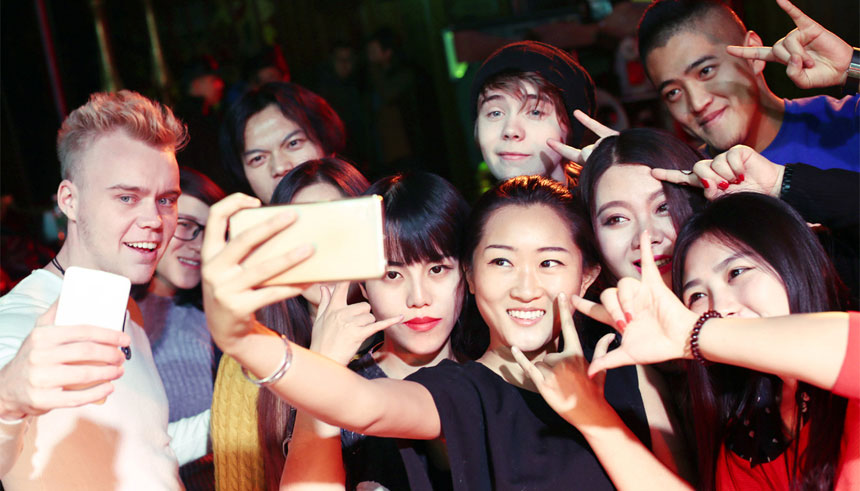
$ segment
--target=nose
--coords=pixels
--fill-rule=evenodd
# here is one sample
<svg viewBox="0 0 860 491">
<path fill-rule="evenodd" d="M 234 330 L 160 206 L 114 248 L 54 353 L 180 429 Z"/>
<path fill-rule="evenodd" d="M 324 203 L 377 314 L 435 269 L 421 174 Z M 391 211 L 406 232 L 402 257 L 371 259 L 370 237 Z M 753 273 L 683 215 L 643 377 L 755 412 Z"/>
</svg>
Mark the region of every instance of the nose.
<svg viewBox="0 0 860 491">
<path fill-rule="evenodd" d="M 431 304 L 431 298 L 429 292 L 424 283 L 422 278 L 412 278 L 409 284 L 409 291 L 407 295 L 407 306 L 410 308 L 419 308 L 427 306 Z"/>
<path fill-rule="evenodd" d="M 278 151 L 273 154 L 270 160 L 270 170 L 273 178 L 281 178 L 289 172 L 295 165 L 291 158 L 282 151 Z"/>
<path fill-rule="evenodd" d="M 636 230 L 637 233 L 631 238 L 632 242 L 631 243 L 632 250 L 638 250 L 640 247 L 640 242 L 639 238 L 643 231 L 648 231 L 649 233 L 652 246 L 662 243 L 667 235 L 665 230 L 652 218 L 645 218 L 647 219 L 638 220 L 639 225 Z"/>
<path fill-rule="evenodd" d="M 156 202 L 154 201 L 150 204 L 146 204 L 140 207 L 141 212 L 137 221 L 138 225 L 142 228 L 160 229 L 163 225 L 162 215 Z M 176 218 L 174 214 L 174 223 Z"/>
<path fill-rule="evenodd" d="M 691 110 L 694 114 L 702 113 L 712 101 L 712 97 L 702 84 L 692 83 L 687 87 L 688 102 Z"/>
<path fill-rule="evenodd" d="M 506 118 L 502 135 L 503 140 L 511 140 L 518 141 L 524 139 L 524 130 L 518 115 L 511 115 Z"/>
<path fill-rule="evenodd" d="M 724 317 L 730 317 L 738 315 L 740 306 L 736 298 L 727 286 L 713 289 L 710 293 L 710 309 L 716 311 Z"/>
<path fill-rule="evenodd" d="M 524 302 L 528 302 L 537 298 L 540 296 L 540 282 L 537 276 L 537 271 L 531 267 L 523 267 L 516 279 L 516 284 L 511 290 L 511 296 L 516 299 Z"/>
</svg>

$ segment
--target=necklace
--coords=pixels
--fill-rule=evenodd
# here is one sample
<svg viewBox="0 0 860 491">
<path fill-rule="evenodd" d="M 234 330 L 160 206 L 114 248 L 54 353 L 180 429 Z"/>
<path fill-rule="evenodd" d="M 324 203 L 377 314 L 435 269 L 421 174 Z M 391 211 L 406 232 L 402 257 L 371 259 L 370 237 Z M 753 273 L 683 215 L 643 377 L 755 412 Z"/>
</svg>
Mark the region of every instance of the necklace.
<svg viewBox="0 0 860 491">
<path fill-rule="evenodd" d="M 58 260 L 56 256 L 54 256 L 51 261 L 51 264 L 55 266 L 60 272 L 64 277 L 65 273 L 65 269 L 61 265 Z M 121 351 L 124 353 L 126 360 L 131 360 L 131 352 L 130 347 L 120 347 Z M 125 330 L 125 325 L 127 313 L 123 320 L 122 331 L 123 333 Z"/>
</svg>

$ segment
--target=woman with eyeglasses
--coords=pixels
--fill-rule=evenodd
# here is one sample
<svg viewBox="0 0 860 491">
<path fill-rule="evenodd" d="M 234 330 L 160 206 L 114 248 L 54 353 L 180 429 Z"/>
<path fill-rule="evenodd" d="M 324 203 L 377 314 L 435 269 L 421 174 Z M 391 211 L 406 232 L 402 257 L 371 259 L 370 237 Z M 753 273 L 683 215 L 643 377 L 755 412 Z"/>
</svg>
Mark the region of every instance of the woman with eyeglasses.
<svg viewBox="0 0 860 491">
<path fill-rule="evenodd" d="M 182 193 L 178 200 L 178 217 L 176 229 L 149 285 L 136 299 L 143 315 L 145 329 L 151 344 L 153 357 L 168 397 L 170 422 L 199 415 L 210 410 L 213 395 L 214 369 L 217 365 L 215 351 L 202 309 L 200 289 L 200 250 L 210 207 L 226 195 L 212 180 L 197 171 L 182 167 L 180 171 L 180 186 Z M 180 468 L 180 474 L 189 490 L 194 488 L 193 482 L 213 482 L 211 459 L 204 465 L 193 462 Z M 208 440 L 208 415 L 202 432 Z"/>
</svg>

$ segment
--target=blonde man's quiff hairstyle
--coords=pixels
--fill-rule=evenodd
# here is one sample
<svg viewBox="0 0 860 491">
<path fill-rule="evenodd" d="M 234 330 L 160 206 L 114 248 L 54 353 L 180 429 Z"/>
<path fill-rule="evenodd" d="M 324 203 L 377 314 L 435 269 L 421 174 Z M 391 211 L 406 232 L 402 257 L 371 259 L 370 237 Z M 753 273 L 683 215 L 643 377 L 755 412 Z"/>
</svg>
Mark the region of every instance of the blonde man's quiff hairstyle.
<svg viewBox="0 0 860 491">
<path fill-rule="evenodd" d="M 57 135 L 57 150 L 63 179 L 73 180 L 80 175 L 80 158 L 82 153 L 98 138 L 112 132 L 121 130 L 131 137 L 156 148 L 169 149 L 176 152 L 184 146 L 188 138 L 186 125 L 174 115 L 172 110 L 167 106 L 151 100 L 136 92 L 124 90 L 113 93 L 93 93 L 86 104 L 73 111 L 64 121 Z"/>
</svg>

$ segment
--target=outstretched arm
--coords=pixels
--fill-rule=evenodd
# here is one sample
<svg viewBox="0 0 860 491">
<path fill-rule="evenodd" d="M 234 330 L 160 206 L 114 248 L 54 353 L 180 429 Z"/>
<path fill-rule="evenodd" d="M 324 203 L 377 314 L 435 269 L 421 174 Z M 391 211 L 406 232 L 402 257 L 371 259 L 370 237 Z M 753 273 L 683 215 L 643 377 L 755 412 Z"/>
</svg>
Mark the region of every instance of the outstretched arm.
<svg viewBox="0 0 860 491">
<path fill-rule="evenodd" d="M 852 47 L 837 36 L 820 25 L 787 0 L 776 0 L 778 5 L 791 17 L 797 27 L 770 47 L 727 46 L 727 53 L 742 58 L 772 62 L 778 62 L 786 65 L 786 74 L 799 88 L 827 87 L 844 83 L 853 53 Z"/>
<path fill-rule="evenodd" d="M 259 200 L 235 193 L 214 205 L 211 209 L 201 253 L 203 261 L 202 277 L 204 307 L 213 339 L 224 352 L 235 359 L 256 377 L 267 377 L 280 368 L 285 355 L 285 343 L 272 331 L 255 320 L 254 312 L 264 306 L 299 294 L 303 285 L 279 286 L 260 286 L 267 280 L 287 270 L 313 254 L 311 246 L 301 246 L 263 265 L 243 266 L 242 261 L 254 248 L 291 224 L 295 218 L 295 212 L 288 212 L 226 241 L 224 239 L 229 216 L 243 208 L 260 206 Z M 370 435 L 419 439 L 434 439 L 441 433 L 440 419 L 431 395 L 424 387 L 417 383 L 395 380 L 367 380 L 335 362 L 288 341 L 292 356 L 291 365 L 282 377 L 268 388 L 301 411 L 305 411 L 330 424 Z"/>
<path fill-rule="evenodd" d="M 735 365 L 784 377 L 795 378 L 828 390 L 832 390 L 842 368 L 848 346 L 849 330 L 849 313 L 831 312 L 752 319 L 742 318 L 719 318 L 708 320 L 699 333 L 699 348 L 702 355 L 711 361 Z M 651 255 L 650 240 L 646 231 L 640 238 L 642 253 L 642 281 L 626 277 L 619 282 L 617 288 L 608 289 L 601 294 L 602 306 L 577 297 L 574 303 L 577 309 L 599 321 L 616 325 L 623 334 L 621 346 L 599 358 L 595 357 L 590 368 L 591 373 L 619 366 L 638 363 L 655 363 L 671 359 L 692 358 L 689 348 L 690 332 L 699 315 L 686 308 L 663 283 Z M 860 394 L 847 393 L 846 397 L 859 398 Z"/>
</svg>

